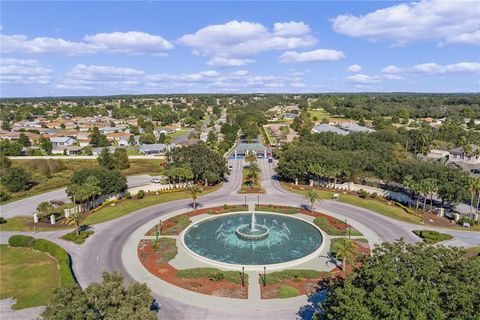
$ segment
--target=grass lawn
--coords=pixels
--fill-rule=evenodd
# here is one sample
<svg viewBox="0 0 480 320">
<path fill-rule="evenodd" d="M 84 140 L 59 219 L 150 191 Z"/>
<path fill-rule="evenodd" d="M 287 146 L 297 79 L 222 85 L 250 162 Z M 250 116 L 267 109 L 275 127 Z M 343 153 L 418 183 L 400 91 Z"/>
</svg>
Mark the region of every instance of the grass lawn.
<svg viewBox="0 0 480 320">
<path fill-rule="evenodd" d="M 302 269 L 291 269 L 287 270 L 281 271 L 276 271 L 271 273 L 267 273 L 266 278 L 266 284 L 268 285 L 277 284 L 285 280 L 296 279 L 316 279 L 328 276 L 330 274 L 327 272 L 322 272 L 314 270 Z M 262 280 L 259 276 L 259 284 L 263 284 Z"/>
<path fill-rule="evenodd" d="M 155 240 L 152 240 L 155 252 L 158 254 L 158 263 L 163 264 L 168 262 L 176 257 L 178 250 L 175 239 L 167 238 L 159 238 L 157 243 L 155 245 Z"/>
<path fill-rule="evenodd" d="M 81 230 L 78 236 L 76 235 L 76 231 L 73 231 L 62 236 L 61 239 L 63 239 L 72 242 L 76 244 L 83 244 L 87 238 L 93 234 L 95 232 L 92 230 Z"/>
<path fill-rule="evenodd" d="M 33 218 L 29 216 L 16 216 L 18 217 L 9 218 L 7 219 L 7 223 L 4 224 L 0 224 L 0 231 L 34 231 L 32 226 L 26 224 L 33 221 Z M 36 226 L 35 231 L 50 231 L 66 229 L 71 228 L 70 226 L 66 227 L 51 227 L 53 228 L 45 227 L 37 227 Z"/>
<path fill-rule="evenodd" d="M 351 236 L 362 236 L 362 235 L 359 231 L 353 230 L 349 230 L 344 228 L 340 229 L 335 227 L 329 223 L 325 217 L 318 217 L 313 220 L 314 224 L 329 235 L 336 236 L 344 236 L 349 234 L 349 231 Z M 335 222 L 335 225 L 341 226 L 345 224 L 341 221 L 337 219 L 333 218 Z"/>
<path fill-rule="evenodd" d="M 100 223 L 118 218 L 134 211 L 154 205 L 167 202 L 181 199 L 190 198 L 190 193 L 186 191 L 180 191 L 176 192 L 171 192 L 161 193 L 157 195 L 146 196 L 142 199 L 131 198 L 133 199 L 124 199 L 118 202 L 113 206 L 107 206 L 89 215 L 83 222 L 83 224 L 90 225 Z M 220 188 L 221 184 L 207 189 L 205 189 L 200 195 L 200 196 L 216 190 Z"/>
<path fill-rule="evenodd" d="M 294 288 L 295 287 L 287 286 L 288 285 L 280 287 L 279 292 L 279 298 L 289 298 L 298 296 L 300 294 L 298 289 Z"/>
<path fill-rule="evenodd" d="M 405 212 L 405 210 L 397 206 L 391 205 L 379 200 L 369 198 L 365 199 L 355 195 L 347 194 L 340 194 L 338 201 L 344 203 L 351 204 L 383 215 L 388 217 L 407 222 L 419 224 L 421 220 L 421 218 Z M 335 192 L 322 190 L 316 190 L 319 192 L 321 199 L 331 199 L 334 193 Z M 306 194 L 308 190 L 301 190 L 294 188 L 289 188 L 288 184 L 282 184 L 285 188 L 292 192 L 302 195 Z"/>
<path fill-rule="evenodd" d="M 169 136 L 173 138 L 174 138 L 185 135 L 186 134 L 191 130 L 193 129 L 189 128 L 187 129 L 181 129 L 170 134 L 166 134 Z"/>
<path fill-rule="evenodd" d="M 421 238 L 426 242 L 430 244 L 434 244 L 442 241 L 449 240 L 453 238 L 451 235 L 437 232 L 438 231 L 422 230 L 414 230 L 413 233 L 414 233 Z"/>
<path fill-rule="evenodd" d="M 330 114 L 322 109 L 317 109 L 319 110 L 308 110 L 307 112 L 310 114 L 311 118 L 316 117 L 320 120 L 327 118 L 328 119 L 330 118 Z"/>
<path fill-rule="evenodd" d="M 271 133 L 268 127 L 269 126 L 263 126 L 263 130 L 268 141 L 268 144 L 272 145 L 276 145 L 278 143 L 276 139 Z"/>
<path fill-rule="evenodd" d="M 0 267 L 0 299 L 12 297 L 18 301 L 11 308 L 15 310 L 32 307 L 46 305 L 53 294 L 55 289 L 60 286 L 59 273 L 57 263 L 54 259 L 45 253 L 28 248 L 12 248 L 7 245 L 0 245 L 0 252 L 1 256 Z"/>
<path fill-rule="evenodd" d="M 241 277 L 239 271 L 223 271 L 219 269 L 213 268 L 193 268 L 189 269 L 178 270 L 175 275 L 179 278 L 196 279 L 206 277 L 213 281 L 220 281 L 224 279 L 229 282 L 237 284 L 241 284 Z M 249 275 L 245 274 L 245 283 L 248 283 L 248 276 Z"/>
</svg>

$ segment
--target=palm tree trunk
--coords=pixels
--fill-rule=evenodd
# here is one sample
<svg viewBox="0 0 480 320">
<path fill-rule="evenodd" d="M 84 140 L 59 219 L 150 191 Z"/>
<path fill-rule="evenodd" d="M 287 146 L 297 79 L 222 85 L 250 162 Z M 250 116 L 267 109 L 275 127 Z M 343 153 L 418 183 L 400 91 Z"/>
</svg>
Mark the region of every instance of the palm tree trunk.
<svg viewBox="0 0 480 320">
<path fill-rule="evenodd" d="M 424 195 L 424 197 L 423 210 L 426 211 L 426 207 L 427 195 Z"/>
<path fill-rule="evenodd" d="M 431 193 L 430 196 L 431 203 L 430 206 L 430 210 L 433 214 L 433 193 Z"/>
<path fill-rule="evenodd" d="M 471 220 L 472 217 L 472 211 L 474 199 L 474 192 L 471 192 L 471 199 L 470 208 L 470 212 L 469 216 Z"/>
<path fill-rule="evenodd" d="M 478 195 L 476 208 L 474 209 L 476 209 L 476 213 L 478 213 L 478 208 L 480 204 L 480 193 L 479 191 Z"/>
<path fill-rule="evenodd" d="M 346 274 L 346 258 L 343 258 L 342 261 L 342 271 L 345 271 Z"/>
<path fill-rule="evenodd" d="M 76 225 L 76 235 L 78 238 L 79 234 L 79 223 L 77 220 Z"/>
<path fill-rule="evenodd" d="M 418 194 L 416 201 L 416 210 L 418 210 L 419 206 L 419 196 Z"/>
</svg>

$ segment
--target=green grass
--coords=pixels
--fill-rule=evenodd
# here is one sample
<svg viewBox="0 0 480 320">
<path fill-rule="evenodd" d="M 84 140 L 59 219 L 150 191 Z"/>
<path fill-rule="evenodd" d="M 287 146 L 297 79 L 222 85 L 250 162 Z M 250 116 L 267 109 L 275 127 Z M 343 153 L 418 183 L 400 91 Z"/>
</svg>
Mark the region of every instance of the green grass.
<svg viewBox="0 0 480 320">
<path fill-rule="evenodd" d="M 190 198 L 190 193 L 186 191 L 179 191 L 177 192 L 171 192 L 161 193 L 158 195 L 149 195 L 142 199 L 124 199 L 118 202 L 113 206 L 107 206 L 89 215 L 83 222 L 84 224 L 89 225 L 96 224 L 115 219 L 135 211 L 141 209 L 158 204 L 181 199 Z M 219 185 L 204 190 L 201 195 L 214 191 L 221 187 L 220 183 Z"/>
<path fill-rule="evenodd" d="M 442 241 L 449 240 L 453 238 L 451 235 L 437 232 L 438 231 L 424 230 L 414 230 L 413 233 L 414 233 L 421 238 L 426 242 L 430 244 L 434 244 Z"/>
<path fill-rule="evenodd" d="M 169 221 L 175 223 L 173 226 L 167 227 L 162 230 L 162 234 L 167 235 L 179 235 L 181 231 L 185 229 L 185 228 L 193 222 L 190 219 L 187 215 L 180 215 L 171 218 L 165 221 L 165 223 Z"/>
<path fill-rule="evenodd" d="M 18 216 L 16 217 L 8 218 L 6 223 L 0 225 L 0 231 L 34 231 L 33 227 L 26 224 L 33 221 L 33 217 L 25 216 Z M 35 231 L 48 231 L 61 230 L 71 228 L 69 225 L 64 227 L 54 227 L 50 228 L 46 227 L 35 227 Z"/>
<path fill-rule="evenodd" d="M 157 244 L 155 244 L 155 240 L 152 240 L 153 245 L 155 250 L 158 255 L 157 263 L 164 264 L 175 258 L 178 252 L 178 250 L 175 239 L 167 238 L 159 238 Z"/>
<path fill-rule="evenodd" d="M 185 135 L 185 134 L 191 130 L 192 129 L 180 129 L 180 130 L 173 132 L 175 133 L 168 134 L 166 135 L 171 137 L 174 138 Z"/>
<path fill-rule="evenodd" d="M 281 286 L 279 290 L 279 298 L 289 298 L 298 296 L 300 294 L 298 290 L 296 288 L 289 286 Z"/>
<path fill-rule="evenodd" d="M 223 271 L 219 269 L 213 268 L 193 268 L 189 269 L 178 270 L 175 275 L 179 278 L 196 279 L 206 277 L 213 279 L 217 274 L 222 274 L 224 279 L 229 282 L 237 284 L 241 284 L 241 277 L 239 272 L 235 271 Z M 245 274 L 245 283 L 248 283 L 248 276 L 249 275 Z"/>
<path fill-rule="evenodd" d="M 327 218 L 323 217 L 318 217 L 313 220 L 314 224 L 325 232 L 329 235 L 336 236 L 342 236 L 347 235 L 349 231 L 344 229 L 339 229 L 331 225 L 327 220 Z M 362 236 L 362 234 L 358 231 L 354 230 L 350 230 L 350 234 L 352 236 Z M 343 222 L 337 219 L 334 219 L 339 223 L 335 223 L 342 226 Z"/>
<path fill-rule="evenodd" d="M 266 279 L 267 279 L 266 284 L 269 285 L 276 284 L 280 283 L 285 280 L 298 279 L 299 281 L 302 279 L 317 279 L 331 275 L 327 272 L 322 272 L 314 270 L 302 269 L 290 269 L 288 270 L 278 271 L 267 274 Z M 263 284 L 262 280 L 263 279 L 259 278 L 259 284 Z"/>
<path fill-rule="evenodd" d="M 86 239 L 94 233 L 94 231 L 92 230 L 81 230 L 78 236 L 76 235 L 76 231 L 71 232 L 64 235 L 60 238 L 71 242 L 72 242 L 79 245 L 84 243 Z"/>
<path fill-rule="evenodd" d="M 260 211 L 273 212 L 285 214 L 295 214 L 299 213 L 299 208 L 289 207 L 278 207 L 270 205 L 256 205 L 255 208 L 255 210 Z"/>
<path fill-rule="evenodd" d="M 1 273 L 0 282 L 0 299 L 12 297 L 18 301 L 11 308 L 15 310 L 32 307 L 46 305 L 53 294 L 55 289 L 60 286 L 58 266 L 55 260 L 45 253 L 34 250 L 30 248 L 13 248 L 6 245 L 0 245 L 0 251 L 1 255 L 0 268 Z"/>
<path fill-rule="evenodd" d="M 319 120 L 328 119 L 330 118 L 330 114 L 322 109 L 318 109 L 320 110 L 309 110 L 307 111 L 310 115 L 313 120 L 313 117 L 317 117 L 318 119 Z"/>
<path fill-rule="evenodd" d="M 340 194 L 338 201 L 344 203 L 360 207 L 380 214 L 391 218 L 411 223 L 420 224 L 421 218 L 417 216 L 408 213 L 403 209 L 394 205 L 390 205 L 384 202 L 377 199 L 367 198 L 368 199 L 361 198 L 355 195 L 349 194 Z M 320 193 L 321 199 L 331 199 L 334 193 L 335 192 L 322 190 L 316 190 Z M 284 184 L 282 185 L 290 191 L 302 195 L 306 194 L 308 190 L 300 190 L 293 188 L 288 188 L 288 185 Z"/>
</svg>

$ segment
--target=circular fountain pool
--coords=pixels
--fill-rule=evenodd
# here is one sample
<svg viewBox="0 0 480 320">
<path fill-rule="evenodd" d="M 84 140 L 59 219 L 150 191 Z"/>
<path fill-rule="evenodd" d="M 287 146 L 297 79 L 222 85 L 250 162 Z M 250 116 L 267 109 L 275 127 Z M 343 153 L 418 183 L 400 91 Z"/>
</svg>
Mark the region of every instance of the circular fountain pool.
<svg viewBox="0 0 480 320">
<path fill-rule="evenodd" d="M 279 214 L 255 212 L 255 214 L 249 213 L 236 213 L 210 217 L 193 224 L 184 232 L 183 241 L 187 249 L 196 255 L 206 259 L 228 264 L 261 266 L 288 262 L 306 257 L 319 250 L 323 241 L 322 235 L 319 229 L 310 223 L 301 219 Z"/>
</svg>

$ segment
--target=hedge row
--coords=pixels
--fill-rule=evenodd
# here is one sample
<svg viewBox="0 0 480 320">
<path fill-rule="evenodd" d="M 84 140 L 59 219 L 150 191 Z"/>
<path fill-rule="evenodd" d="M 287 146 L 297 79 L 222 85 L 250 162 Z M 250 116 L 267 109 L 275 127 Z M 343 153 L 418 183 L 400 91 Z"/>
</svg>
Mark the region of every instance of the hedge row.
<svg viewBox="0 0 480 320">
<path fill-rule="evenodd" d="M 430 243 L 436 243 L 442 241 L 449 240 L 453 238 L 451 235 L 438 232 L 439 231 L 427 230 L 414 230 L 413 232 L 418 236 L 422 238 L 425 242 Z"/>
<path fill-rule="evenodd" d="M 46 252 L 52 256 L 56 259 L 59 266 L 61 286 L 63 287 L 71 285 L 76 283 L 76 281 L 71 268 L 71 260 L 68 252 L 58 245 L 48 240 L 42 239 L 37 239 L 33 237 L 21 235 L 14 235 L 9 238 L 8 242 L 11 247 L 29 247 L 39 251 Z"/>
</svg>

